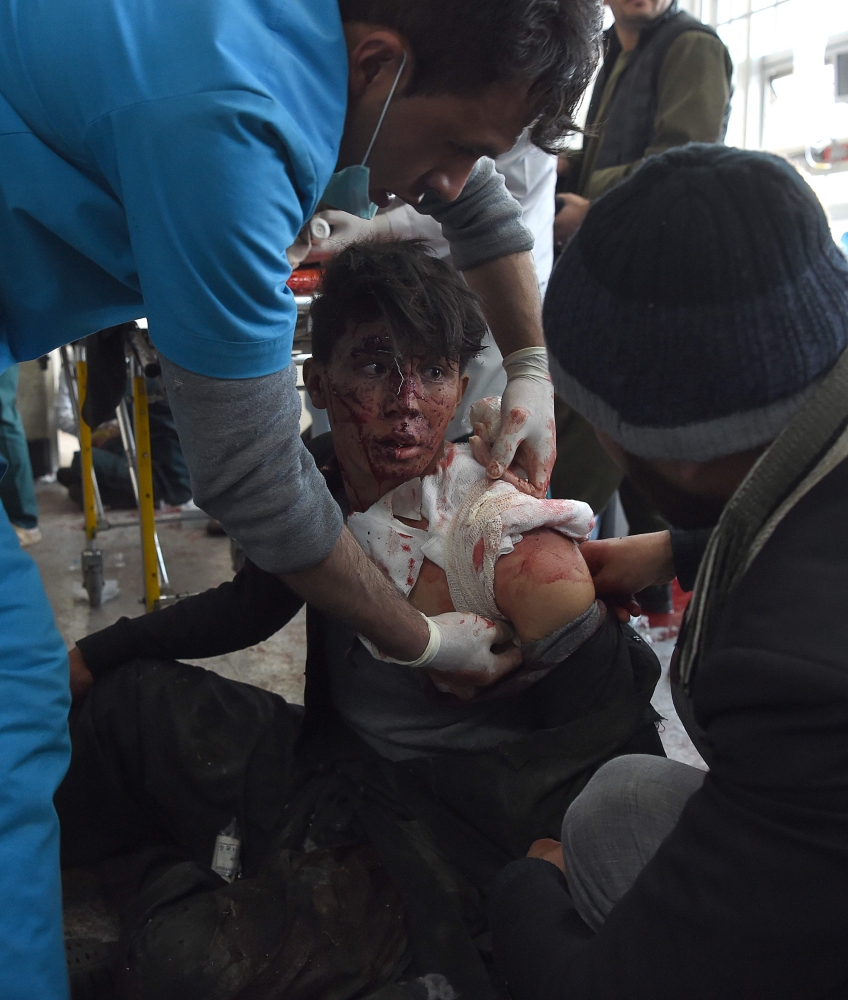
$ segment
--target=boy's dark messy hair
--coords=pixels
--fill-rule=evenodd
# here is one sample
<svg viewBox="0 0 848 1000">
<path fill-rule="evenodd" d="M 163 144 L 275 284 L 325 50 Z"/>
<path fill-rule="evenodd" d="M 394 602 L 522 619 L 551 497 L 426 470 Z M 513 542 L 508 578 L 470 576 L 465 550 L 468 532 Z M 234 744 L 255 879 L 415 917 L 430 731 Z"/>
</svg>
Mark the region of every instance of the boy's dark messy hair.
<svg viewBox="0 0 848 1000">
<path fill-rule="evenodd" d="M 482 341 L 487 329 L 477 297 L 454 268 L 436 256 L 425 241 L 418 239 L 401 240 L 366 240 L 353 243 L 332 258 L 324 273 L 320 295 L 312 302 L 312 354 L 320 363 L 327 364 L 340 337 L 360 324 L 382 319 L 399 352 L 430 358 L 445 358 L 463 372 L 469 360 L 484 350 Z"/>
<path fill-rule="evenodd" d="M 342 20 L 392 28 L 409 41 L 414 58 L 414 73 L 404 96 L 446 94 L 473 95 L 498 82 L 529 89 L 532 142 L 546 151 L 556 151 L 570 132 L 577 130 L 573 120 L 574 110 L 590 82 L 600 54 L 603 7 L 599 0 L 339 0 Z"/>
</svg>

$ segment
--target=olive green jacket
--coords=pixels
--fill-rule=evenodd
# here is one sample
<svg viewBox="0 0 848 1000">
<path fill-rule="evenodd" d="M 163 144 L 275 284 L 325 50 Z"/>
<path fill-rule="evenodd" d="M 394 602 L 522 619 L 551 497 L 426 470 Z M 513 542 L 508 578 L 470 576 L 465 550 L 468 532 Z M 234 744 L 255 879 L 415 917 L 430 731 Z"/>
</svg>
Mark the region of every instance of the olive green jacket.
<svg viewBox="0 0 848 1000">
<path fill-rule="evenodd" d="M 570 189 L 591 200 L 600 196 L 634 171 L 644 158 L 690 142 L 715 142 L 721 139 L 731 94 L 729 53 L 719 38 L 701 31 L 686 31 L 671 44 L 662 65 L 657 85 L 657 107 L 651 141 L 642 159 L 618 166 L 593 170 L 593 165 L 602 141 L 605 118 L 618 81 L 631 53 L 621 52 L 607 80 L 596 123 L 586 132 L 583 150 L 569 156 Z"/>
</svg>

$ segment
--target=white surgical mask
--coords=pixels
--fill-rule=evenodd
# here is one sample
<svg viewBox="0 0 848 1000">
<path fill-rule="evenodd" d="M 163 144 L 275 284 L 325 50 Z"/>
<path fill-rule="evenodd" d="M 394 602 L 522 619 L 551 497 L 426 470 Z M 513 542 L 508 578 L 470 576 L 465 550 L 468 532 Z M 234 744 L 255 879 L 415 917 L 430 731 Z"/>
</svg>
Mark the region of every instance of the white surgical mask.
<svg viewBox="0 0 848 1000">
<path fill-rule="evenodd" d="M 405 51 L 400 66 L 361 164 L 347 167 L 332 174 L 321 200 L 330 206 L 366 220 L 372 220 L 379 207 L 369 199 L 370 171 L 366 164 L 400 79 L 407 60 Z"/>
</svg>

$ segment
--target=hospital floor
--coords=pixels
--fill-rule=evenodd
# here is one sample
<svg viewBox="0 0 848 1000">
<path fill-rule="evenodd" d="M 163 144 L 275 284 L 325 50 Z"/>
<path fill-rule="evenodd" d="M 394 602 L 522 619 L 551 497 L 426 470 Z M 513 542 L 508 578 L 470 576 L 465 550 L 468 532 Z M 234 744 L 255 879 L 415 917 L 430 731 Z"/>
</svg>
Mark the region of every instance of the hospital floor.
<svg viewBox="0 0 848 1000">
<path fill-rule="evenodd" d="M 80 637 L 109 625 L 122 616 L 134 617 L 143 613 L 141 555 L 137 519 L 133 512 L 107 512 L 107 518 L 114 526 L 98 535 L 98 544 L 104 555 L 104 576 L 118 592 L 98 609 L 91 609 L 80 586 L 80 553 L 84 546 L 83 517 L 60 484 L 41 481 L 37 487 L 43 541 L 29 550 L 38 566 L 60 630 L 69 648 Z M 292 702 L 302 703 L 305 654 L 305 619 L 303 611 L 278 634 L 250 649 L 198 662 L 224 676 L 275 692 Z M 198 593 L 233 577 L 229 539 L 206 536 L 204 519 L 189 522 L 164 524 L 159 529 L 161 546 L 174 591 L 179 594 Z M 684 731 L 671 702 L 667 672 L 683 601 L 677 594 L 675 615 L 640 621 L 640 632 L 653 643 L 665 671 L 652 701 L 664 720 L 660 733 L 668 756 L 703 767 L 703 763 Z M 106 941 L 118 939 L 117 918 L 102 898 L 91 873 L 79 868 L 64 874 L 66 934 L 71 937 L 90 937 Z"/>
</svg>

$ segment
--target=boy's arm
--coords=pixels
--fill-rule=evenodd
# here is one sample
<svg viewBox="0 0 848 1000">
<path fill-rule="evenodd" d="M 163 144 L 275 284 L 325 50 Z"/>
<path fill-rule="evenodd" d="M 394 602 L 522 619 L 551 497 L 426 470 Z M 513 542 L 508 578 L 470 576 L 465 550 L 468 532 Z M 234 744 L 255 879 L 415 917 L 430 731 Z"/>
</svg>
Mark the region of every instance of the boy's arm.
<svg viewBox="0 0 848 1000">
<path fill-rule="evenodd" d="M 501 556 L 496 562 L 494 576 L 494 594 L 499 609 L 515 628 L 518 638 L 523 642 L 532 642 L 545 638 L 584 614 L 595 600 L 595 590 L 589 570 L 576 543 L 558 532 L 544 527 L 522 533 L 523 537 L 511 553 Z"/>
<path fill-rule="evenodd" d="M 303 600 L 272 574 L 266 573 L 248 561 L 234 579 L 201 594 L 183 599 L 162 610 L 133 619 L 123 618 L 111 626 L 78 641 L 77 645 L 87 668 L 95 677 L 128 660 L 139 658 L 166 659 L 200 659 L 243 649 L 262 641 L 281 629 L 302 608 Z"/>
</svg>

